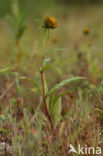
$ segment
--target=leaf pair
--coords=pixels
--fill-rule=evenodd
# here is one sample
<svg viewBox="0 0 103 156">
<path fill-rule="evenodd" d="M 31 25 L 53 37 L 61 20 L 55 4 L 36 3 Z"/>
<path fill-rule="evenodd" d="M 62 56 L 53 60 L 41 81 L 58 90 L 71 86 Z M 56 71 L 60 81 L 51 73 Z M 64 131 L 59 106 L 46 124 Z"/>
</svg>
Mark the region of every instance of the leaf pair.
<svg viewBox="0 0 103 156">
<path fill-rule="evenodd" d="M 65 85 L 78 80 L 82 80 L 86 78 L 80 77 L 73 77 L 62 81 L 58 84 L 53 87 L 50 91 L 48 89 L 47 82 L 45 78 L 45 74 L 44 76 L 44 85 L 46 96 L 46 101 L 48 110 L 51 114 L 54 125 L 55 125 L 56 127 L 59 122 L 61 118 L 61 114 L 62 108 L 61 98 L 64 94 L 69 93 L 71 92 L 67 91 L 63 92 L 56 96 L 56 97 L 50 95 L 55 95 L 56 90 Z M 30 81 L 36 88 L 42 97 L 42 91 L 37 82 L 29 78 L 25 77 L 20 77 L 20 79 L 26 79 Z M 52 97 L 51 102 L 50 104 L 50 96 Z"/>
<path fill-rule="evenodd" d="M 73 77 L 62 81 L 58 84 L 54 86 L 50 91 L 46 91 L 46 97 L 47 97 L 61 87 L 74 81 L 77 81 L 77 80 L 84 80 L 85 78 L 82 77 Z M 42 91 L 41 88 L 39 87 L 39 84 L 34 80 L 27 77 L 25 75 L 24 77 L 19 77 L 20 79 L 26 79 L 29 80 L 36 88 L 40 94 L 40 95 L 42 95 Z M 46 80 L 45 80 L 45 83 L 46 83 Z M 48 87 L 46 86 L 46 87 Z M 47 84 L 46 84 L 47 85 Z"/>
</svg>

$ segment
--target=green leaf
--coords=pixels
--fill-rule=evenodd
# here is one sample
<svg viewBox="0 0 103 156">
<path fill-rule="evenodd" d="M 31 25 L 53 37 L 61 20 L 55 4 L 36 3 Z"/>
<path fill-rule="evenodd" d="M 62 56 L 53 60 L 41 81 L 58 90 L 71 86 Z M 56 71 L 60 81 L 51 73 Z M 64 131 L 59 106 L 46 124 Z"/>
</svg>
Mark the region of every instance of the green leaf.
<svg viewBox="0 0 103 156">
<path fill-rule="evenodd" d="M 5 74 L 12 73 L 11 71 L 10 73 L 10 68 L 6 67 L 8 68 L 4 68 L 0 70 L 0 74 L 4 74 L 5 72 Z"/>
<path fill-rule="evenodd" d="M 64 48 L 57 48 L 55 49 L 51 50 L 53 51 L 64 51 L 66 49 Z"/>
<path fill-rule="evenodd" d="M 47 82 L 44 74 L 44 82 L 45 94 L 48 94 L 48 89 Z M 47 107 L 49 111 L 49 95 L 46 99 Z"/>
<path fill-rule="evenodd" d="M 20 86 L 19 79 L 17 77 L 15 83 L 16 81 L 16 84 L 17 90 L 19 94 L 22 94 L 22 87 Z"/>
<path fill-rule="evenodd" d="M 60 52 L 65 50 L 65 48 L 57 48 L 47 51 L 47 54 L 53 52 Z"/>
<path fill-rule="evenodd" d="M 26 26 L 21 26 L 23 27 L 20 27 L 16 37 L 16 39 L 20 39 L 22 36 L 26 28 Z"/>
<path fill-rule="evenodd" d="M 2 122 L 6 121 L 6 119 L 4 115 L 0 115 L 0 123 L 2 120 Z"/>
<path fill-rule="evenodd" d="M 20 11 L 22 10 L 19 11 L 18 23 L 18 27 L 21 27 L 23 25 L 25 18 L 25 14 L 24 10 Z"/>
<path fill-rule="evenodd" d="M 46 58 L 44 61 L 43 66 L 44 66 L 49 62 L 51 61 L 51 58 Z"/>
<path fill-rule="evenodd" d="M 54 69 L 58 72 L 61 77 L 63 77 L 63 75 L 60 69 L 57 67 L 53 65 L 48 65 L 44 67 L 42 71 L 44 71 L 48 69 Z"/>
<path fill-rule="evenodd" d="M 52 112 L 54 105 L 55 95 L 54 91 L 51 95 L 50 108 L 51 109 L 50 112 Z"/>
<path fill-rule="evenodd" d="M 70 111 L 68 111 L 66 115 L 67 120 L 69 120 L 70 115 Z"/>
<path fill-rule="evenodd" d="M 71 93 L 70 91 L 65 91 L 61 93 L 55 97 L 53 92 L 52 96 L 51 107 L 51 113 L 53 110 L 53 108 L 58 99 L 64 95 L 64 94 Z"/>
<path fill-rule="evenodd" d="M 47 95 L 47 96 L 54 92 L 59 88 L 65 85 L 74 81 L 85 79 L 87 78 L 79 77 L 73 77 L 68 79 L 67 79 L 60 82 L 59 84 L 55 85 L 55 87 L 50 90 Z"/>
<path fill-rule="evenodd" d="M 19 79 L 26 79 L 30 81 L 36 88 L 42 97 L 42 93 L 41 89 L 36 81 L 34 81 L 34 80 L 24 76 L 25 77 L 19 77 Z"/>
<path fill-rule="evenodd" d="M 61 119 L 62 103 L 61 105 L 61 96 L 57 101 L 53 108 L 52 115 L 52 116 L 53 121 L 55 128 Z"/>
<path fill-rule="evenodd" d="M 69 91 L 65 91 L 61 93 L 54 98 L 52 102 L 54 106 L 55 102 L 56 103 L 59 98 L 68 93 L 72 93 Z"/>
<path fill-rule="evenodd" d="M 96 108 L 94 109 L 100 113 L 103 113 L 103 110 L 99 108 Z"/>
</svg>

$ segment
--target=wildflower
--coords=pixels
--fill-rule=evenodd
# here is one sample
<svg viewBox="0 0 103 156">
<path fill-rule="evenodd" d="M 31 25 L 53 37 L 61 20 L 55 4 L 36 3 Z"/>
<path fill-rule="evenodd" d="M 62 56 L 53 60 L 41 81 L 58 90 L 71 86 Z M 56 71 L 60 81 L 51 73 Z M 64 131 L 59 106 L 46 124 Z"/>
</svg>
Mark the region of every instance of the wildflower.
<svg viewBox="0 0 103 156">
<path fill-rule="evenodd" d="M 55 29 L 57 26 L 57 22 L 54 17 L 46 16 L 44 19 L 44 23 L 43 27 L 49 29 Z"/>
<path fill-rule="evenodd" d="M 90 30 L 87 26 L 85 29 L 84 27 L 83 33 L 86 35 L 90 34 Z"/>
</svg>

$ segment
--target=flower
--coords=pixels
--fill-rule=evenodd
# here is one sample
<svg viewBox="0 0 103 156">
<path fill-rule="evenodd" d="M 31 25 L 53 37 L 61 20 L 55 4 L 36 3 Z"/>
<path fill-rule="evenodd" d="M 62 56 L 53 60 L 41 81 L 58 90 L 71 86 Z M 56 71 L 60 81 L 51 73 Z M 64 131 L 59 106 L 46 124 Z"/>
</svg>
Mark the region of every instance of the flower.
<svg viewBox="0 0 103 156">
<path fill-rule="evenodd" d="M 57 22 L 55 18 L 53 17 L 47 16 L 44 18 L 44 22 L 43 27 L 49 29 L 55 29 L 57 26 Z"/>
<path fill-rule="evenodd" d="M 90 34 L 90 30 L 89 27 L 85 27 L 83 31 L 84 34 L 86 35 Z"/>
</svg>

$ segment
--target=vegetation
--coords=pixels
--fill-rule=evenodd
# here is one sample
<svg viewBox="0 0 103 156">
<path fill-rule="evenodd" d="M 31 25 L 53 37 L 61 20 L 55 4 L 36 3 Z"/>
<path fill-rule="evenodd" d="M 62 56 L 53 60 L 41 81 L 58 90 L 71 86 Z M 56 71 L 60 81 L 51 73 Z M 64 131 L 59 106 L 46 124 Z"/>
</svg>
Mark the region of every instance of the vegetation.
<svg viewBox="0 0 103 156">
<path fill-rule="evenodd" d="M 45 7 L 38 3 L 37 5 L 41 7 L 42 11 L 36 12 L 35 19 L 33 11 L 31 16 L 22 8 L 22 4 L 19 6 L 16 0 L 11 3 L 11 10 L 5 17 L 1 19 L 0 28 L 0 35 L 1 33 L 0 41 L 1 45 L 0 50 L 0 155 L 3 156 L 64 156 L 76 156 L 76 153 L 69 153 L 71 143 L 75 148 L 77 150 L 79 144 L 83 146 L 87 145 L 87 147 L 103 147 L 103 83 L 102 76 L 103 78 L 102 49 L 102 29 L 103 25 L 102 18 L 102 12 L 103 6 L 84 6 L 83 8 L 73 7 L 62 5 L 56 9 L 57 5 L 56 5 L 57 1 L 53 1 L 51 6 L 55 6 L 49 10 L 46 5 Z M 46 15 L 42 16 L 41 13 L 46 9 L 47 11 Z M 31 1 L 31 8 L 33 3 Z M 47 16 L 52 14 L 54 16 Z"/>
</svg>

